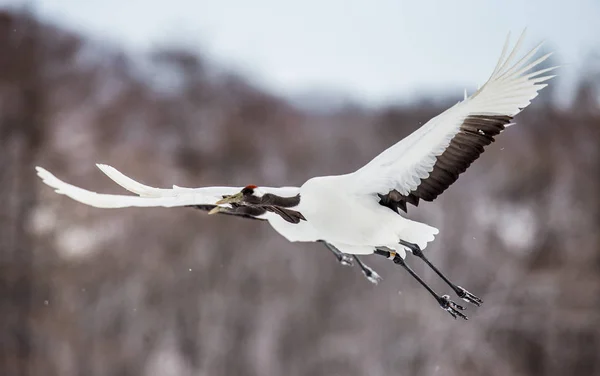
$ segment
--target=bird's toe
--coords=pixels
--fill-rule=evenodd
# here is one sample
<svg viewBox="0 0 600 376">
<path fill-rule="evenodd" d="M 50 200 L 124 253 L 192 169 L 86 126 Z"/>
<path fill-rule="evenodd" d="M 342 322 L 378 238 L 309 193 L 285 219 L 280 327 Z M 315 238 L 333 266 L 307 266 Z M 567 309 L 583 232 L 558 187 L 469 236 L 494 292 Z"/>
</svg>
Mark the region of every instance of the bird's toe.
<svg viewBox="0 0 600 376">
<path fill-rule="evenodd" d="M 447 295 L 445 295 L 441 297 L 440 296 L 439 301 L 441 308 L 448 312 L 452 317 L 456 319 L 459 317 L 465 320 L 468 320 L 468 317 L 461 312 L 465 308 L 461 306 L 450 300 L 450 297 Z"/>
<path fill-rule="evenodd" d="M 351 255 L 345 254 L 341 254 L 338 260 L 342 266 L 348 266 L 352 267 L 354 265 L 354 261 Z"/>
<path fill-rule="evenodd" d="M 457 286 L 456 292 L 459 297 L 465 301 L 474 305 L 479 306 L 483 303 L 483 300 L 471 293 L 466 290 L 460 286 Z"/>
<path fill-rule="evenodd" d="M 380 282 L 382 281 L 382 277 L 372 269 L 368 267 L 366 267 L 363 271 L 363 273 L 367 279 L 368 280 L 372 283 L 376 285 Z"/>
</svg>

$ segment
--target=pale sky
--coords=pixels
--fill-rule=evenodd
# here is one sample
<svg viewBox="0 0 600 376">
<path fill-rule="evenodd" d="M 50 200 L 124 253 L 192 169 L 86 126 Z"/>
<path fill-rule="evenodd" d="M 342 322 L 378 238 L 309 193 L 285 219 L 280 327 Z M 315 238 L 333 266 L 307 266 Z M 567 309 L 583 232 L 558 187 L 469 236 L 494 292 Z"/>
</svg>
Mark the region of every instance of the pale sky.
<svg viewBox="0 0 600 376">
<path fill-rule="evenodd" d="M 140 50 L 167 43 L 176 43 L 198 49 L 213 60 L 242 72 L 254 82 L 276 93 L 292 96 L 309 91 L 318 90 L 347 93 L 351 97 L 369 104 L 378 104 L 443 90 L 447 92 L 461 91 L 465 87 L 470 91 L 487 79 L 499 56 L 507 33 L 511 30 L 514 41 L 527 26 L 526 48 L 530 48 L 542 40 L 546 40 L 546 50 L 555 50 L 557 63 L 566 64 L 559 73 L 563 79 L 559 87 L 568 94 L 570 84 L 582 69 L 592 50 L 600 51 L 600 0 L 504 0 L 500 1 L 464 0 L 413 1 L 391 0 L 314 0 L 294 1 L 272 0 L 32 0 L 40 14 L 47 19 L 61 22 L 88 35 Z M 22 3 L 26 0 L 0 0 L 0 5 Z"/>
</svg>

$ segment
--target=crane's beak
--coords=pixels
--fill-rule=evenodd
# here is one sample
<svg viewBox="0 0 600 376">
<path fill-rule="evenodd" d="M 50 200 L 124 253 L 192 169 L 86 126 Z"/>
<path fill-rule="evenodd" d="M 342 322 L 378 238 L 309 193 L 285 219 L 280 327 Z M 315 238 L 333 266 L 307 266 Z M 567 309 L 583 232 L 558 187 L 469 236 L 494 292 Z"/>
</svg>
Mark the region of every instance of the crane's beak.
<svg viewBox="0 0 600 376">
<path fill-rule="evenodd" d="M 233 195 L 231 195 L 227 196 L 220 200 L 215 203 L 217 205 L 229 204 L 238 203 L 242 201 L 243 199 L 243 194 L 240 192 Z"/>
<path fill-rule="evenodd" d="M 218 206 L 216 206 L 207 213 L 210 215 L 216 214 L 223 211 L 226 211 L 226 208 Z"/>
</svg>

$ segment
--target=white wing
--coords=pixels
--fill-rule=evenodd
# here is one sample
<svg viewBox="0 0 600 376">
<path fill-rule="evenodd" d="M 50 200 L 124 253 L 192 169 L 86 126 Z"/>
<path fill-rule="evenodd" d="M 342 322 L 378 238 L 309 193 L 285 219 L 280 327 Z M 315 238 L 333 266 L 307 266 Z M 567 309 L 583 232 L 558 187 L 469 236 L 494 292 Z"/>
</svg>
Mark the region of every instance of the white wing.
<svg viewBox="0 0 600 376">
<path fill-rule="evenodd" d="M 474 94 L 432 119 L 410 135 L 383 152 L 366 165 L 348 176 L 355 183 L 348 186 L 355 187 L 356 193 L 385 195 L 394 189 L 398 206 L 406 211 L 406 202 L 416 205 L 420 198 L 429 201 L 434 199 L 453 183 L 458 177 L 484 151 L 483 147 L 494 141 L 494 137 L 502 131 L 523 108 L 527 107 L 540 90 L 547 85 L 541 83 L 555 76 L 543 75 L 557 67 L 549 68 L 527 73 L 548 58 L 550 53 L 533 61 L 534 56 L 540 48 L 541 44 L 516 62 L 516 55 L 524 37 L 524 32 L 507 59 L 508 37 L 499 60 L 489 80 Z"/>
<path fill-rule="evenodd" d="M 62 181 L 46 170 L 40 167 L 36 167 L 37 172 L 44 183 L 55 189 L 57 193 L 65 195 L 77 201 L 94 207 L 101 208 L 146 207 L 173 207 L 195 205 L 213 205 L 225 195 L 230 195 L 240 192 L 244 187 L 219 187 L 185 188 L 175 186 L 171 189 L 154 188 L 140 183 L 126 176 L 111 166 L 98 164 L 98 166 L 108 177 L 127 190 L 140 195 L 136 196 L 105 194 L 101 194 L 77 187 Z M 299 188 L 293 187 L 274 188 L 270 187 L 260 187 L 263 191 L 281 195 L 293 195 L 299 193 Z"/>
</svg>

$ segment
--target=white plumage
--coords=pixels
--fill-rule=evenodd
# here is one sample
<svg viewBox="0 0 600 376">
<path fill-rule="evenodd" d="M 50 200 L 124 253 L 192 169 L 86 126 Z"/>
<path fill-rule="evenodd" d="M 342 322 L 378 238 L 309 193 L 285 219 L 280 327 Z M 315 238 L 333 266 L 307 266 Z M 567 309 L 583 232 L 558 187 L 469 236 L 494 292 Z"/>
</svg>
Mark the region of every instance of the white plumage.
<svg viewBox="0 0 600 376">
<path fill-rule="evenodd" d="M 494 137 L 511 124 L 513 117 L 530 104 L 553 75 L 545 75 L 556 67 L 533 70 L 550 56 L 550 53 L 534 60 L 541 44 L 517 60 L 517 52 L 523 41 L 523 33 L 508 56 L 508 38 L 497 64 L 487 82 L 472 95 L 463 100 L 429 121 L 407 137 L 388 148 L 360 169 L 350 174 L 312 178 L 300 187 L 223 187 L 185 188 L 174 186 L 170 189 L 153 188 L 134 181 L 110 166 L 97 165 L 104 173 L 122 187 L 138 196 L 98 194 L 63 182 L 41 167 L 37 168 L 39 176 L 59 193 L 78 201 L 98 208 L 147 207 L 157 206 L 168 207 L 197 205 L 226 207 L 232 210 L 259 208 L 263 212 L 251 216 L 268 220 L 274 229 L 290 241 L 325 241 L 348 254 L 369 254 L 374 252 L 385 255 L 409 269 L 402 260 L 405 256 L 405 249 L 410 250 L 426 262 L 464 299 L 477 304 L 480 300 L 448 280 L 420 253 L 438 232 L 436 228 L 404 218 L 398 212 L 407 210 L 406 203 L 417 205 L 420 200 L 432 201 L 453 183 L 483 151 L 485 146 L 494 141 Z M 442 306 L 454 316 L 465 317 L 456 310 L 462 308 L 437 294 L 416 277 L 436 297 Z M 296 220 L 290 221 L 289 212 Z"/>
</svg>

